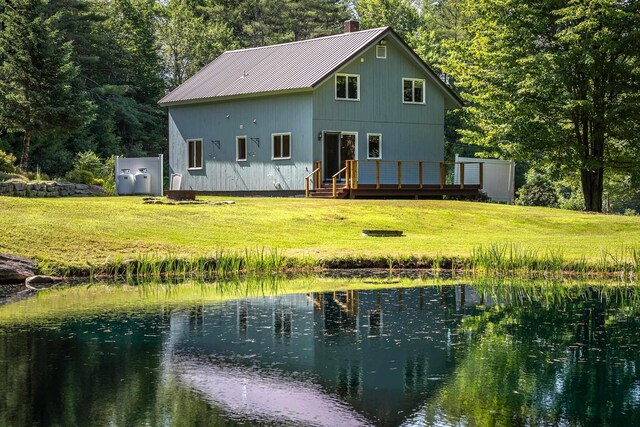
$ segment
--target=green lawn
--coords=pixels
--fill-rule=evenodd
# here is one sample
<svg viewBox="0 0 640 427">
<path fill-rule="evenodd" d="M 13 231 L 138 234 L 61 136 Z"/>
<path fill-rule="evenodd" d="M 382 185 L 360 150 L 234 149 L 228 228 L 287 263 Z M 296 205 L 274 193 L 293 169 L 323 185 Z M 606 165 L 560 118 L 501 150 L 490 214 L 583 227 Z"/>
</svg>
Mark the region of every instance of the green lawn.
<svg viewBox="0 0 640 427">
<path fill-rule="evenodd" d="M 118 255 L 126 257 L 148 252 L 182 255 L 204 255 L 222 249 L 280 248 L 288 255 L 306 255 L 317 258 L 328 258 L 347 255 L 421 255 L 468 256 L 477 245 L 502 242 L 520 244 L 527 248 L 560 249 L 567 258 L 586 256 L 594 259 L 600 257 L 601 250 L 618 251 L 623 247 L 640 246 L 640 217 L 598 215 L 559 210 L 454 201 L 318 200 L 298 198 L 225 198 L 236 201 L 236 205 L 144 205 L 138 197 L 37 199 L 0 197 L 0 252 L 21 255 L 57 263 L 78 265 L 88 262 L 101 262 Z M 361 236 L 362 229 L 404 229 L 406 238 L 374 238 Z"/>
</svg>

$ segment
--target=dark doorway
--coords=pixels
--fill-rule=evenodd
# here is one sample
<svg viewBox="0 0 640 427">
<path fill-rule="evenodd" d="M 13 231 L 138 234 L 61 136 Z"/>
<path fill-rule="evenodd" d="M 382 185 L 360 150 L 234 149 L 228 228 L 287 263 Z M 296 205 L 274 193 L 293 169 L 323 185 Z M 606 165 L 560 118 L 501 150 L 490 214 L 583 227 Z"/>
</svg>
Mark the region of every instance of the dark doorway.
<svg viewBox="0 0 640 427">
<path fill-rule="evenodd" d="M 355 160 L 356 142 L 356 134 L 350 133 L 324 132 L 324 177 L 325 181 L 331 181 L 333 175 L 346 166 L 346 160 Z M 339 179 L 344 180 L 344 174 Z"/>
</svg>

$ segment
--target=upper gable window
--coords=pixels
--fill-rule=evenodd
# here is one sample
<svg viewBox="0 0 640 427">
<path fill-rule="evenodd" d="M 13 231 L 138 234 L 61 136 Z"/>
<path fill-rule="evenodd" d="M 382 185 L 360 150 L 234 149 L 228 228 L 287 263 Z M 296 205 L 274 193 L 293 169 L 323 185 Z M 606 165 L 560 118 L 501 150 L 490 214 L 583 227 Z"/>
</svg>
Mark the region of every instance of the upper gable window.
<svg viewBox="0 0 640 427">
<path fill-rule="evenodd" d="M 359 79 L 360 75 L 344 74 L 336 74 L 335 81 L 335 98 L 339 100 L 348 100 L 359 101 L 359 92 L 360 86 Z"/>
<path fill-rule="evenodd" d="M 387 46 L 385 45 L 377 45 L 376 48 L 376 58 L 379 59 L 386 59 L 387 57 Z"/>
<path fill-rule="evenodd" d="M 403 78 L 403 103 L 424 104 L 425 102 L 425 97 L 424 92 L 425 84 L 425 80 L 421 79 Z"/>
</svg>

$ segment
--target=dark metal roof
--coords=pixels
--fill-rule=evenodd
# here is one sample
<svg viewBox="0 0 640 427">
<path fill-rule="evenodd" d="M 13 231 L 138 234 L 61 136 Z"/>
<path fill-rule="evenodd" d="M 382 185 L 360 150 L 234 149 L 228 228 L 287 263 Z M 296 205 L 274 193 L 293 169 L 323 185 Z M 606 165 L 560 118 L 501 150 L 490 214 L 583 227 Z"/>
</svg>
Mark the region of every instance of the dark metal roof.
<svg viewBox="0 0 640 427">
<path fill-rule="evenodd" d="M 394 35 L 404 44 L 400 37 L 389 27 L 383 27 L 301 41 L 262 47 L 230 51 L 225 52 L 159 101 L 160 105 L 179 104 L 210 100 L 217 98 L 265 93 L 311 89 L 333 73 L 374 42 L 390 33 Z M 462 104 L 460 98 L 436 76 L 434 72 L 411 51 L 416 59 L 427 68 L 444 88 Z"/>
</svg>

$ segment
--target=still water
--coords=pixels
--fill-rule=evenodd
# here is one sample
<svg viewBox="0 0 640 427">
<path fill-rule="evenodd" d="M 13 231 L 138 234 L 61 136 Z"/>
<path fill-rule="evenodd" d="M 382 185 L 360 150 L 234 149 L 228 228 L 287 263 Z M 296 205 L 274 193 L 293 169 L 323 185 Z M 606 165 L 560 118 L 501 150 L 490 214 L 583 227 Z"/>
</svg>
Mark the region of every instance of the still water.
<svg viewBox="0 0 640 427">
<path fill-rule="evenodd" d="M 55 300 L 55 292 L 16 307 L 0 306 L 0 316 L 8 309 L 17 321 L 0 321 L 0 426 L 115 426 L 316 425 L 339 426 L 380 425 L 598 425 L 627 426 L 640 425 L 640 290 L 629 287 L 498 287 L 453 285 L 254 296 L 223 300 L 179 301 L 149 304 L 122 297 L 120 302 L 78 309 L 84 302 L 68 296 Z M 30 318 L 37 304 L 54 307 L 48 312 Z"/>
</svg>

